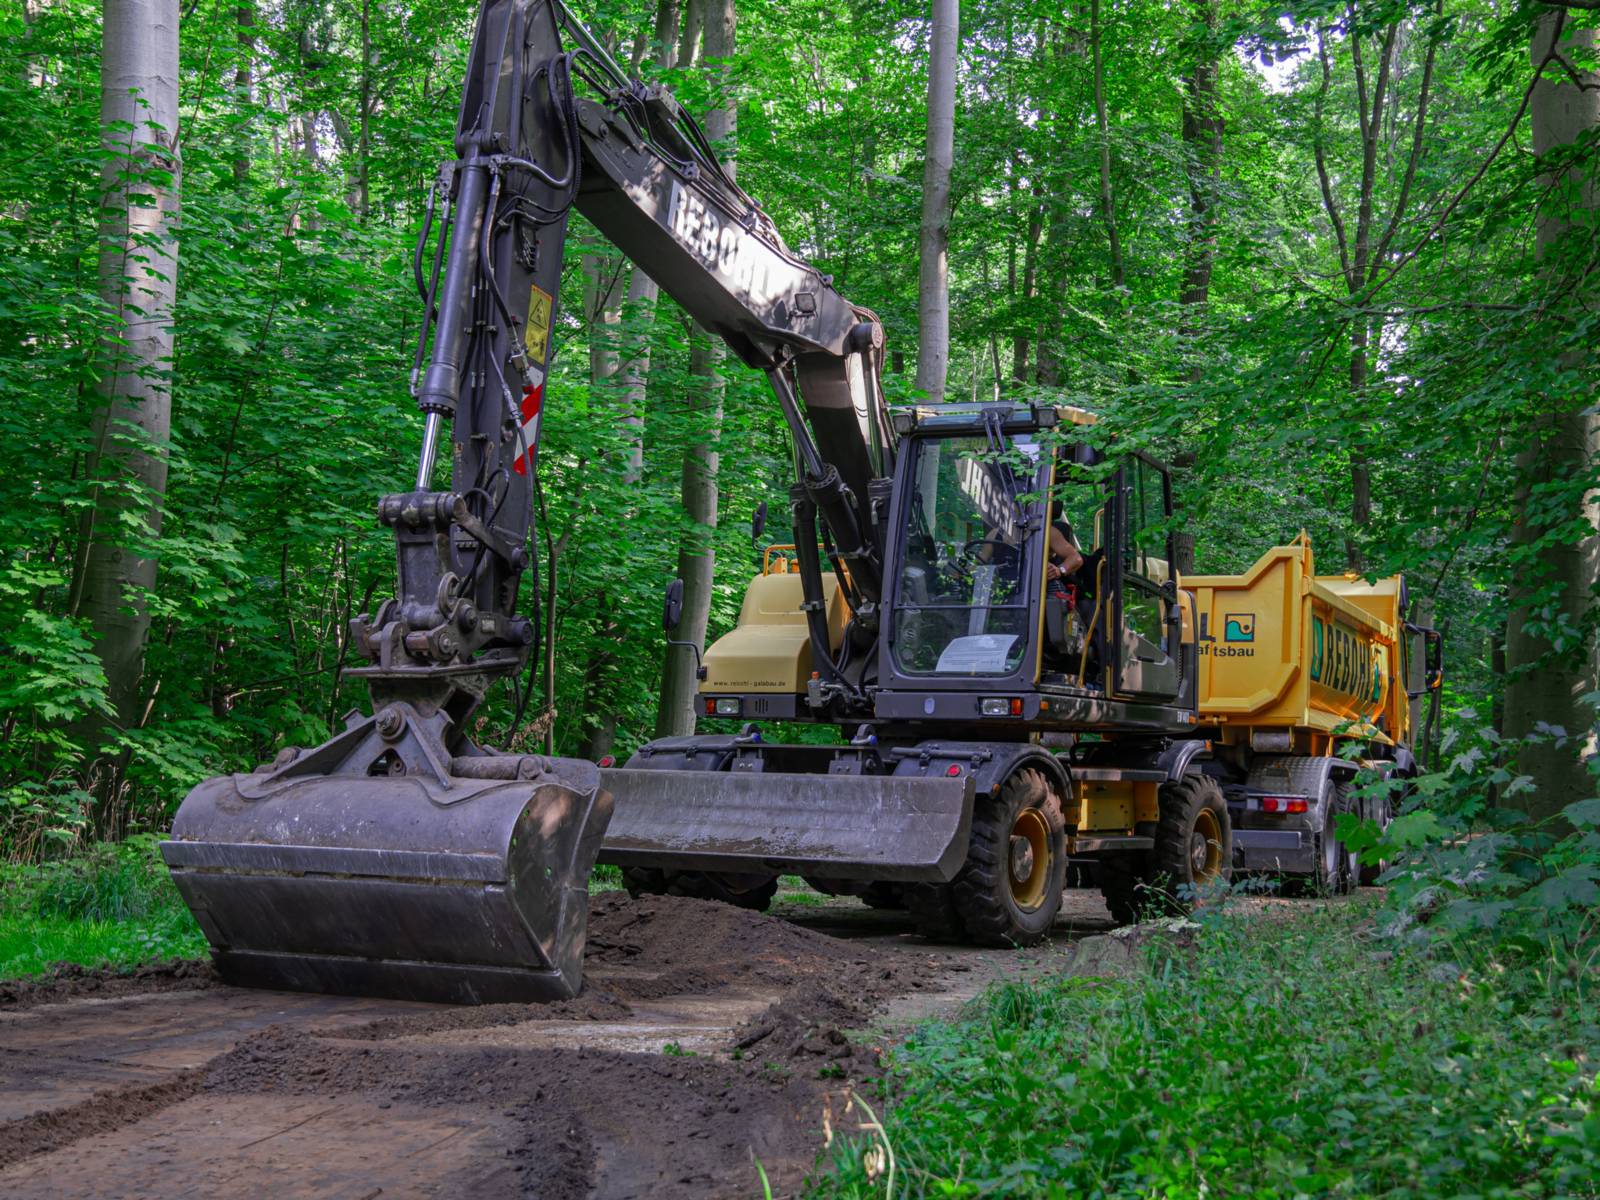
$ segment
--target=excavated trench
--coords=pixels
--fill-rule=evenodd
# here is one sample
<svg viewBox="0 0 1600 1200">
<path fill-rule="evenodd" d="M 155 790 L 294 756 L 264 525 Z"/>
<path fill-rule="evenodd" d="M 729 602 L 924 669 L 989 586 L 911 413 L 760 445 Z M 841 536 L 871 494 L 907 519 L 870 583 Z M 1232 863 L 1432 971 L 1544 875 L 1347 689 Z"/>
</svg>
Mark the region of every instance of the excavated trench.
<svg viewBox="0 0 1600 1200">
<path fill-rule="evenodd" d="M 40 983 L 0 985 L 0 1194 L 9 1197 L 378 1197 L 740 1197 L 761 1195 L 757 1162 L 780 1195 L 795 1191 L 823 1149 L 823 1113 L 842 1113 L 850 1092 L 875 1075 L 884 1032 L 957 1005 L 990 981 L 1060 966 L 1075 936 L 1110 926 L 1096 893 L 1076 892 L 1050 944 L 1024 952 L 939 948 L 915 936 L 904 914 L 879 912 L 849 900 L 783 905 L 770 917 L 697 901 L 604 894 L 592 903 L 584 993 L 562 1004 L 470 1008 L 243 990 L 220 986 L 202 964 L 147 969 L 125 977 L 71 969 Z"/>
</svg>

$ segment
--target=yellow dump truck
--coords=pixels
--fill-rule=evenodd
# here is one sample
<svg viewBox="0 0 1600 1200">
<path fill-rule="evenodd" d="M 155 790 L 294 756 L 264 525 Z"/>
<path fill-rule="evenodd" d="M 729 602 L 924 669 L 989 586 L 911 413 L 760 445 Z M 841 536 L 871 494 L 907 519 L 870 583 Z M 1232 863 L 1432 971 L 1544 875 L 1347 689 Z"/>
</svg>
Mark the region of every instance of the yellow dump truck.
<svg viewBox="0 0 1600 1200">
<path fill-rule="evenodd" d="M 1212 754 L 1243 776 L 1243 787 L 1229 789 L 1236 867 L 1306 874 L 1332 889 L 1354 882 L 1360 870 L 1327 832 L 1332 816 L 1351 803 L 1340 789 L 1360 761 L 1412 775 L 1418 769 L 1412 749 L 1421 695 L 1435 694 L 1441 678 L 1438 633 L 1406 625 L 1406 585 L 1399 575 L 1370 582 L 1353 575 L 1317 576 L 1310 541 L 1302 535 L 1294 544 L 1272 548 L 1240 576 L 1194 575 L 1181 580 L 1196 613 L 1198 731 L 1212 742 Z M 1382 808 L 1362 814 L 1386 823 L 1391 814 Z"/>
<path fill-rule="evenodd" d="M 1169 473 L 1142 453 L 1106 456 L 1086 433 L 1094 418 L 1070 407 L 950 404 L 893 412 L 892 474 L 874 483 L 869 500 L 885 546 L 882 559 L 851 560 L 821 535 L 806 491 L 793 490 L 793 544 L 771 547 L 746 591 L 737 626 L 705 650 L 699 695 L 702 731 L 643 745 L 626 764 L 600 763 L 616 809 L 599 858 L 621 866 L 630 889 L 710 896 L 761 908 L 783 872 L 799 873 L 826 890 L 905 904 L 926 933 L 998 944 L 1032 942 L 1049 931 L 1073 860 L 1092 867 L 1114 915 L 1129 921 L 1149 902 L 1171 904 L 1240 870 L 1280 872 L 1335 891 L 1354 885 L 1361 871 L 1333 833 L 1333 816 L 1359 803 L 1349 785 L 1365 762 L 1385 773 L 1414 774 L 1415 702 L 1438 684 L 1438 637 L 1408 623 L 1404 580 L 1318 576 L 1307 538 L 1270 550 L 1242 575 L 1181 575 L 1176 566 Z M 844 737 L 827 745 L 769 740 L 772 720 L 836 724 Z"/>
</svg>

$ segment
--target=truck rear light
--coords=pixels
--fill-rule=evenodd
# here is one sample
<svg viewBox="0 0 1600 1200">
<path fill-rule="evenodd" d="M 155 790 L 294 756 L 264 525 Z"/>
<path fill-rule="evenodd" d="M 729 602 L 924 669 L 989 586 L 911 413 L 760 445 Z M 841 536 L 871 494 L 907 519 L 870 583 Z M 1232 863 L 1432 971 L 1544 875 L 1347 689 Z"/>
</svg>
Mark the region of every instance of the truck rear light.
<svg viewBox="0 0 1600 1200">
<path fill-rule="evenodd" d="M 599 759 L 598 766 L 605 768 L 609 768 L 614 766 L 616 761 L 615 756 L 610 754 L 606 754 Z"/>
<path fill-rule="evenodd" d="M 716 702 L 713 698 L 707 697 L 704 702 L 704 711 L 705 715 L 710 716 L 716 715 Z"/>
<path fill-rule="evenodd" d="M 1021 716 L 1023 712 L 1023 703 L 1021 698 L 998 698 L 983 698 L 980 703 L 981 715 L 998 717 L 1009 716 Z"/>
<path fill-rule="evenodd" d="M 1262 813 L 1279 814 L 1305 814 L 1308 810 L 1308 800 L 1304 797 L 1268 796 L 1260 798 L 1259 805 Z"/>
<path fill-rule="evenodd" d="M 739 716 L 741 711 L 741 700 L 737 697 L 716 698 L 715 705 L 715 715 L 722 716 Z"/>
</svg>

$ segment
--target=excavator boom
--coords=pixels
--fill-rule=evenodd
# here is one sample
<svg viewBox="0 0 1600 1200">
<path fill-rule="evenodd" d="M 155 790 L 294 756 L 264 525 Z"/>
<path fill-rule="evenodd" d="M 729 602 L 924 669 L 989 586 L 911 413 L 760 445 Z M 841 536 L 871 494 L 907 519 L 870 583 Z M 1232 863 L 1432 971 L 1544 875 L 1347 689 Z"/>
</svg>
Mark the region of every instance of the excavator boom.
<svg viewBox="0 0 1600 1200">
<path fill-rule="evenodd" d="M 163 853 L 226 978 L 244 984 L 474 1002 L 565 997 L 580 986 L 588 877 L 611 818 L 613 785 L 592 764 L 496 751 L 479 743 L 475 714 L 491 685 L 510 680 L 520 720 L 533 683 L 517 686 L 541 630 L 531 506 L 568 217 L 574 206 L 745 363 L 767 374 L 802 468 L 792 507 L 818 690 L 862 706 L 861 656 L 841 666 L 825 612 L 824 578 L 843 592 L 851 614 L 850 644 L 871 645 L 878 620 L 894 441 L 879 384 L 884 334 L 873 314 L 848 303 L 816 268 L 788 249 L 768 216 L 739 187 L 691 116 L 665 91 L 628 78 L 560 0 L 481 0 L 451 160 L 440 169 L 414 259 L 424 315 L 411 378 L 424 429 L 413 489 L 380 498 L 377 517 L 396 537 L 397 594 L 350 624 L 350 642 L 373 703 L 319 748 L 284 750 L 270 767 L 201 783 L 182 803 Z M 643 861 L 696 849 L 711 862 L 753 854 L 828 870 L 866 863 L 897 878 L 947 878 L 964 841 L 973 795 L 967 781 L 919 778 L 840 790 L 830 816 L 775 780 L 731 797 L 674 771 L 620 773 L 614 860 Z M 448 491 L 434 485 L 446 436 L 452 472 Z M 518 606 L 523 574 L 532 570 L 531 618 Z M 745 831 L 790 831 L 744 844 Z M 906 836 L 884 841 L 885 820 Z"/>
</svg>

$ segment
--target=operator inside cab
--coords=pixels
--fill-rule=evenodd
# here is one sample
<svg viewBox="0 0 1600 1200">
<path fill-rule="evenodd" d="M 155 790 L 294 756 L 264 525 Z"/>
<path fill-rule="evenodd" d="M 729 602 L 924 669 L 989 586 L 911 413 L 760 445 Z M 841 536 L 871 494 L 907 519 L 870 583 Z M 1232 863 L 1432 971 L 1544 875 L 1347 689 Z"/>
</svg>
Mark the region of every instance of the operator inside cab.
<svg viewBox="0 0 1600 1200">
<path fill-rule="evenodd" d="M 1098 673 L 1092 641 L 1092 625 L 1095 619 L 1095 567 L 1100 554 L 1084 552 L 1067 513 L 1066 494 L 1055 498 L 1046 544 L 1045 589 L 1049 632 L 1044 645 L 1043 671 L 1057 682 L 1076 682 L 1093 687 Z M 1082 499 L 1081 492 L 1071 498 Z"/>
</svg>

